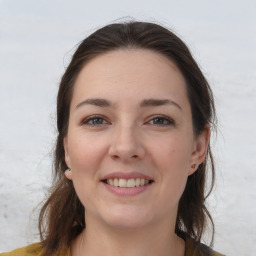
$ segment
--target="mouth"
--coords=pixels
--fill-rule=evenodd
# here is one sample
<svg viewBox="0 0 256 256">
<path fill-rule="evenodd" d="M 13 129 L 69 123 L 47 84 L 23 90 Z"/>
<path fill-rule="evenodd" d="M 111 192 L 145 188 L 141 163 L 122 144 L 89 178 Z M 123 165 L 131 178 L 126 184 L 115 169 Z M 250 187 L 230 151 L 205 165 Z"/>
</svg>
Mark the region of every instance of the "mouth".
<svg viewBox="0 0 256 256">
<path fill-rule="evenodd" d="M 108 178 L 110 179 L 106 179 L 102 180 L 102 182 L 111 186 L 115 187 L 128 188 L 132 188 L 146 186 L 153 183 L 155 181 L 143 178 L 131 178 L 127 179 L 121 178 Z"/>
</svg>

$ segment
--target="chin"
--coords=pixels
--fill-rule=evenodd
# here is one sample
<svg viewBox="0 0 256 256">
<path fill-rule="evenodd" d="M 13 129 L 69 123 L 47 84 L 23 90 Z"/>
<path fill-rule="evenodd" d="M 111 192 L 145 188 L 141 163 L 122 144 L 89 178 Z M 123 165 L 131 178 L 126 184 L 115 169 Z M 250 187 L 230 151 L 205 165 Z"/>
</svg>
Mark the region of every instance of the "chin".
<svg viewBox="0 0 256 256">
<path fill-rule="evenodd" d="M 136 210 L 132 207 L 128 207 L 122 206 L 121 209 L 117 209 L 117 207 L 114 207 L 116 208 L 110 210 L 106 215 L 102 216 L 103 221 L 110 226 L 114 228 L 121 229 L 140 228 L 146 225 L 150 222 L 150 218 L 148 215 L 147 211 L 140 211 Z"/>
</svg>

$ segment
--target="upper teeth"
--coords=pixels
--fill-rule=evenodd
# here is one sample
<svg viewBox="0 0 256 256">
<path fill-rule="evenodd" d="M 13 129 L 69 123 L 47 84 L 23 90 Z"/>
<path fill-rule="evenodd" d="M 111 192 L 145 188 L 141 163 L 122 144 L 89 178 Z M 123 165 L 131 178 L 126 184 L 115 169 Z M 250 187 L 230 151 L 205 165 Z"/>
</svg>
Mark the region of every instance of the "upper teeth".
<svg viewBox="0 0 256 256">
<path fill-rule="evenodd" d="M 131 188 L 139 186 L 147 185 L 149 182 L 149 180 L 145 180 L 144 178 L 138 178 L 134 179 L 134 178 L 129 179 L 115 178 L 110 178 L 112 179 L 107 179 L 107 183 L 112 186 L 119 187 L 124 187 Z"/>
</svg>

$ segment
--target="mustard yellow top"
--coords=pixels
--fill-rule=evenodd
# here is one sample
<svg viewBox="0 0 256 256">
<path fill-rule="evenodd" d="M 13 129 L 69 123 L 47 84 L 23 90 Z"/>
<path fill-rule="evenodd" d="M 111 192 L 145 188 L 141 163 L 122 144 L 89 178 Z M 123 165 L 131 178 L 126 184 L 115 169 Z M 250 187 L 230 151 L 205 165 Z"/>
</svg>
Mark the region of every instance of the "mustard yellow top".
<svg viewBox="0 0 256 256">
<path fill-rule="evenodd" d="M 196 243 L 195 241 L 191 239 L 187 239 L 185 245 L 185 255 L 183 256 L 224 256 L 224 255 L 214 251 L 205 245 L 200 243 Z M 41 243 L 35 243 L 25 247 L 14 250 L 10 252 L 4 253 L 0 253 L 0 256 L 44 256 L 44 250 Z M 70 249 L 66 250 L 60 251 L 51 256 L 71 256 Z"/>
<path fill-rule="evenodd" d="M 44 256 L 44 254 L 45 250 L 42 248 L 42 244 L 40 243 L 35 243 L 28 245 L 28 246 L 13 250 L 14 251 L 4 253 L 0 253 L 0 256 Z M 63 252 L 59 251 L 55 254 L 51 256 L 71 256 L 70 249 L 69 249 L 66 251 L 63 250 Z"/>
</svg>

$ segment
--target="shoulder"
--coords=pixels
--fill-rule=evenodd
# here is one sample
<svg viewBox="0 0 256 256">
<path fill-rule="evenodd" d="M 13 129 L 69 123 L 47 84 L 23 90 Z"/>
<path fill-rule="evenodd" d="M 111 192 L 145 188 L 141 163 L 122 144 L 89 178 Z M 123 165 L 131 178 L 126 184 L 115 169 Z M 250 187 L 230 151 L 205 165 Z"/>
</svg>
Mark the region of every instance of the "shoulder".
<svg viewBox="0 0 256 256">
<path fill-rule="evenodd" d="M 35 244 L 28 245 L 28 246 L 13 250 L 14 251 L 4 253 L 0 253 L 0 256 L 33 256 L 43 256 L 44 250 L 41 243 L 33 243 Z"/>
<path fill-rule="evenodd" d="M 186 242 L 185 256 L 224 256 L 224 255 L 219 253 L 215 251 L 209 247 L 190 238 L 187 238 L 185 244 Z"/>
<path fill-rule="evenodd" d="M 35 243 L 28 245 L 28 246 L 13 250 L 14 251 L 4 253 L 0 253 L 0 256 L 44 256 L 45 252 L 44 248 L 42 247 L 42 243 Z M 62 249 L 60 253 L 60 250 L 56 255 L 60 255 L 61 254 L 63 256 L 70 256 L 69 250 L 64 252 Z"/>
</svg>

